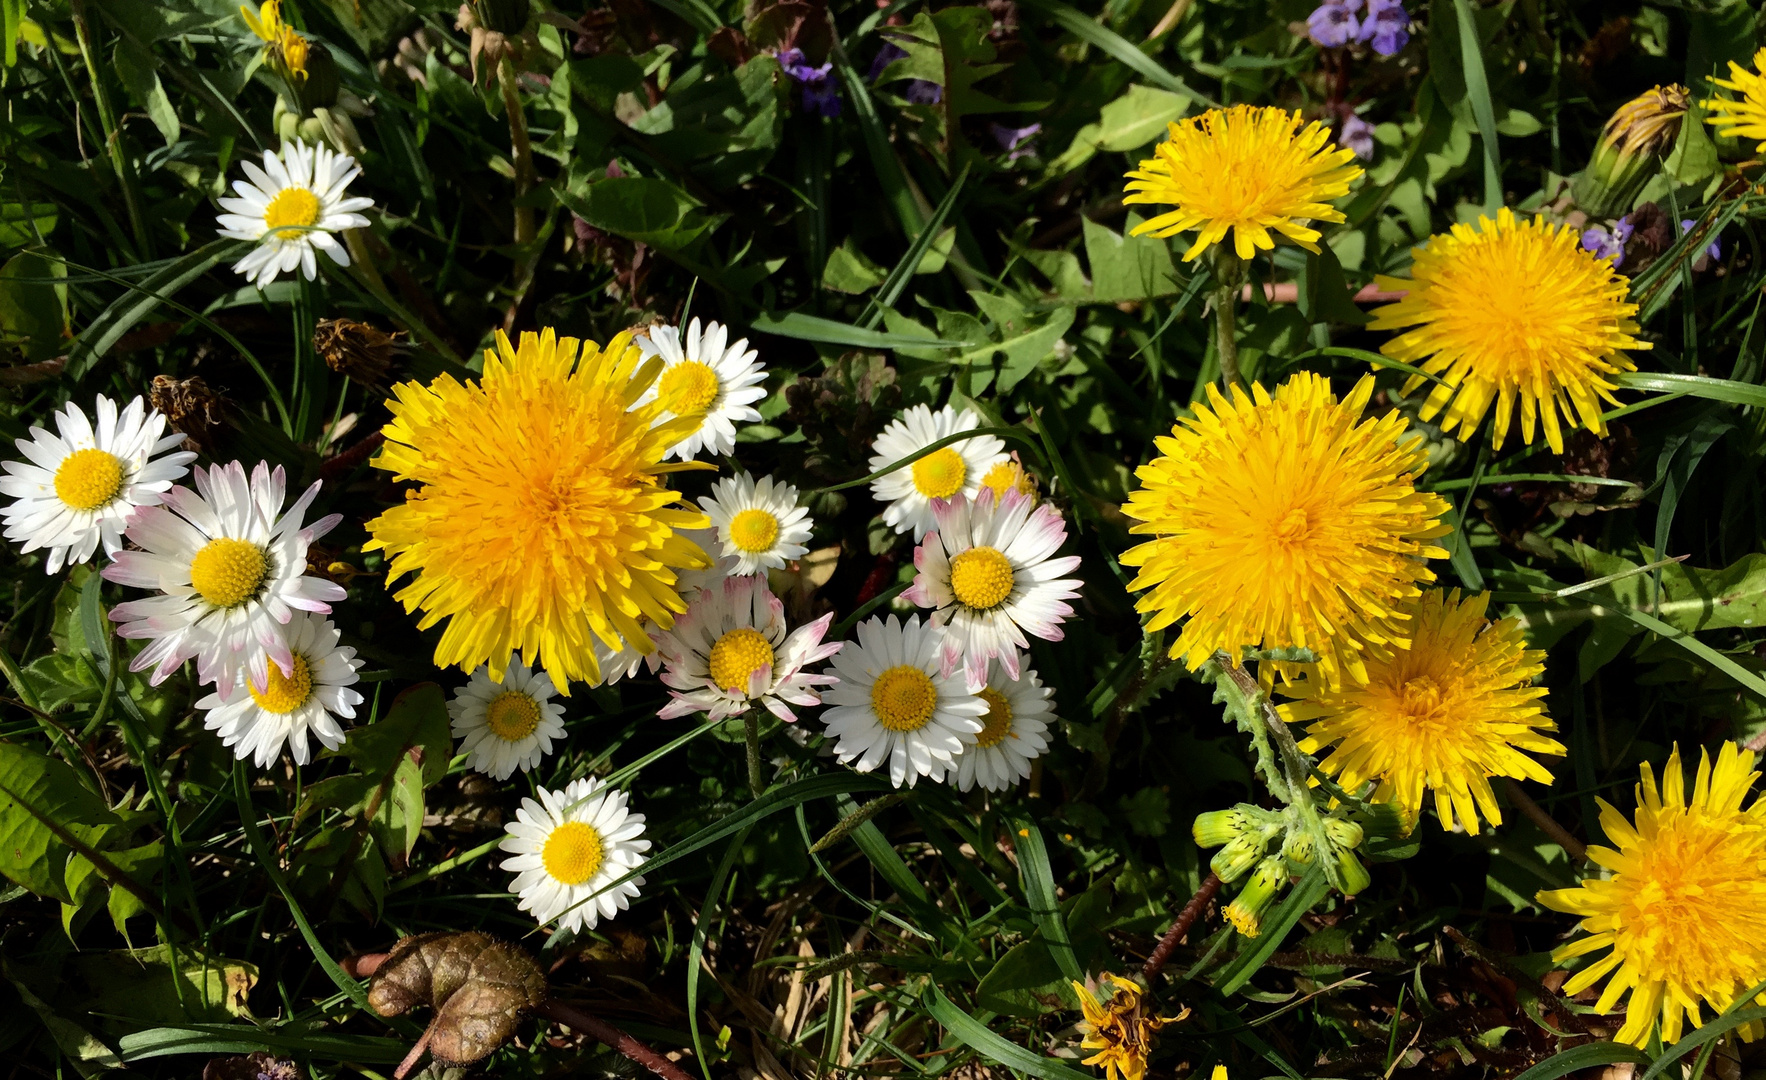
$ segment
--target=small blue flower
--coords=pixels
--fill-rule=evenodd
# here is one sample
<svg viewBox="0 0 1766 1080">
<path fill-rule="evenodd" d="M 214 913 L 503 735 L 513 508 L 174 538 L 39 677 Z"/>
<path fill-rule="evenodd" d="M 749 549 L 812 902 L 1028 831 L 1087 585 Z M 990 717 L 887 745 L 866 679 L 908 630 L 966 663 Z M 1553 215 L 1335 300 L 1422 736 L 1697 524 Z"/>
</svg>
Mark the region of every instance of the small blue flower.
<svg viewBox="0 0 1766 1080">
<path fill-rule="evenodd" d="M 1040 123 L 1034 123 L 1026 127 L 1018 128 L 1009 127 L 993 122 L 989 122 L 989 131 L 1002 150 L 1009 153 L 1005 160 L 1009 163 L 1033 152 L 1029 141 L 1042 130 Z"/>
<path fill-rule="evenodd" d="M 1411 20 L 1403 5 L 1402 0 L 1368 0 L 1368 10 L 1361 20 L 1359 40 L 1370 43 L 1375 52 L 1382 56 L 1392 56 L 1402 50 L 1410 40 L 1408 29 Z"/>
<path fill-rule="evenodd" d="M 1337 140 L 1341 146 L 1352 151 L 1361 160 L 1371 160 L 1375 150 L 1374 126 L 1351 112 L 1343 120 Z"/>
<path fill-rule="evenodd" d="M 910 79 L 903 95 L 910 104 L 933 105 L 942 102 L 942 86 L 926 80 Z M 875 83 L 890 63 L 908 56 L 906 51 L 891 43 L 886 42 L 876 55 L 867 73 L 867 81 Z"/>
<path fill-rule="evenodd" d="M 1359 38 L 1361 27 L 1353 12 L 1359 8 L 1361 0 L 1329 0 L 1312 12 L 1307 21 L 1309 37 L 1319 46 L 1325 48 L 1341 47 Z"/>
<path fill-rule="evenodd" d="M 1705 250 L 1705 255 L 1713 262 L 1721 260 L 1721 240 L 1715 237 Z M 1681 230 L 1682 234 L 1689 232 L 1697 222 L 1692 219 L 1686 219 L 1681 222 Z"/>
<path fill-rule="evenodd" d="M 778 60 L 788 75 L 801 84 L 801 104 L 806 113 L 834 119 L 840 115 L 841 109 L 832 74 L 831 62 L 817 66 L 811 65 L 800 49 L 793 47 L 778 52 Z"/>
<path fill-rule="evenodd" d="M 1598 258 L 1610 259 L 1615 269 L 1624 261 L 1624 237 L 1617 235 L 1617 226 L 1611 230 L 1601 225 L 1592 225 L 1583 231 L 1580 242 L 1582 249 L 1593 254 Z M 1627 235 L 1630 230 L 1627 224 Z"/>
</svg>

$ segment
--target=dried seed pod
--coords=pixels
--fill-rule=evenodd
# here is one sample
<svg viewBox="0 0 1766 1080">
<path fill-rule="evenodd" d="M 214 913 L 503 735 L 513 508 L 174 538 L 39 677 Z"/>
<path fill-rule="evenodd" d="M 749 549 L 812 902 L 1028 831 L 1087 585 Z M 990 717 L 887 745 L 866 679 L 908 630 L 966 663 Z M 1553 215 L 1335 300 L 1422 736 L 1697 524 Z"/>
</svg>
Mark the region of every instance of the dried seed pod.
<svg viewBox="0 0 1766 1080">
<path fill-rule="evenodd" d="M 542 970 L 523 950 L 479 932 L 443 933 L 410 936 L 399 940 L 376 972 L 368 994 L 369 1003 L 381 1016 L 393 1016 L 426 1004 L 435 1010 L 429 1049 L 437 1061 L 450 1064 L 470 1064 L 485 1058 L 512 1036 L 524 1013 L 547 999 L 547 984 Z"/>
<path fill-rule="evenodd" d="M 165 375 L 155 375 L 149 390 L 149 404 L 166 416 L 169 425 L 186 436 L 185 448 L 213 456 L 217 447 L 217 435 L 225 423 L 226 407 L 224 400 L 199 377 L 177 380 Z"/>
<path fill-rule="evenodd" d="M 384 392 L 389 385 L 394 366 L 405 346 L 403 332 L 388 334 L 369 324 L 346 319 L 325 319 L 316 324 L 314 335 L 315 350 L 330 369 L 372 389 Z"/>
</svg>

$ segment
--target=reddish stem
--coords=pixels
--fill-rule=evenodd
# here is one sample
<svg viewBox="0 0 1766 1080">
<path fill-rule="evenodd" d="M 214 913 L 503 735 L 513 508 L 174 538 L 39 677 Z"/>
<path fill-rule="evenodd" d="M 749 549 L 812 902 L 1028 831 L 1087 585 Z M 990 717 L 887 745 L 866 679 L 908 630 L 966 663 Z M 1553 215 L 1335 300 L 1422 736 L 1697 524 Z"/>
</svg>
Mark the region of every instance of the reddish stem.
<svg viewBox="0 0 1766 1080">
<path fill-rule="evenodd" d="M 394 1072 L 394 1080 L 404 1080 L 416 1066 L 426 1051 L 435 1032 L 439 1019 L 439 1013 L 425 1029 L 420 1038 Z"/>
<path fill-rule="evenodd" d="M 1219 891 L 1224 882 L 1211 870 L 1201 883 L 1197 891 L 1181 911 L 1143 966 L 1142 977 L 1150 984 L 1166 964 L 1172 953 Z"/>
<path fill-rule="evenodd" d="M 374 975 L 391 953 L 377 952 L 344 957 L 338 963 L 346 973 L 355 978 L 367 978 Z"/>
<path fill-rule="evenodd" d="M 385 434 L 381 431 L 377 430 L 365 436 L 350 448 L 324 460 L 321 464 L 319 472 L 321 479 L 334 480 L 352 471 L 371 456 L 373 452 L 385 442 Z"/>
<path fill-rule="evenodd" d="M 673 1062 L 642 1042 L 609 1023 L 588 1013 L 581 1006 L 552 998 L 533 1010 L 533 1014 L 562 1024 L 604 1043 L 665 1080 L 694 1080 L 691 1076 Z"/>
</svg>

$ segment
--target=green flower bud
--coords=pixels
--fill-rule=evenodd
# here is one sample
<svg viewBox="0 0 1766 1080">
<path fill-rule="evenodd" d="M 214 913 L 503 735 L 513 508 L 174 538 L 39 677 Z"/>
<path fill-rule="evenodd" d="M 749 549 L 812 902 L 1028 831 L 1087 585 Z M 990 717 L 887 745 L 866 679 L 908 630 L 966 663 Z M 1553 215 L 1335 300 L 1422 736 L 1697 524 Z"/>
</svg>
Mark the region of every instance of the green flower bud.
<svg viewBox="0 0 1766 1080">
<path fill-rule="evenodd" d="M 1239 895 L 1229 904 L 1224 913 L 1225 919 L 1244 937 L 1253 938 L 1259 935 L 1262 917 L 1287 879 L 1286 863 L 1280 856 L 1271 856 L 1260 863 Z"/>
<path fill-rule="evenodd" d="M 1237 807 L 1224 810 L 1207 812 L 1196 816 L 1192 826 L 1192 835 L 1197 845 L 1205 849 L 1224 845 L 1244 834 L 1250 826 L 1247 815 Z"/>
<path fill-rule="evenodd" d="M 1338 871 L 1342 884 L 1342 890 L 1345 895 L 1353 896 L 1365 890 L 1371 882 L 1371 874 L 1352 851 L 1345 849 L 1339 849 L 1336 854 Z"/>
<path fill-rule="evenodd" d="M 1315 852 L 1313 838 L 1308 834 L 1297 829 L 1287 833 L 1282 848 L 1282 856 L 1292 863 L 1302 866 L 1309 865 L 1313 860 Z"/>
<path fill-rule="evenodd" d="M 311 41 L 306 47 L 304 62 L 305 78 L 291 81 L 291 85 L 298 91 L 303 106 L 308 110 L 332 107 L 336 103 L 341 86 L 337 64 L 329 49 L 321 43 Z"/>
<path fill-rule="evenodd" d="M 1214 855 L 1210 863 L 1211 870 L 1224 882 L 1232 882 L 1245 874 L 1263 855 L 1265 844 L 1254 834 L 1245 834 L 1231 840 Z"/>
<path fill-rule="evenodd" d="M 1363 830 L 1360 825 L 1348 819 L 1333 817 L 1327 817 L 1324 821 L 1324 828 L 1327 836 L 1333 844 L 1341 848 L 1352 850 L 1359 847 L 1363 839 Z"/>
<path fill-rule="evenodd" d="M 1605 126 L 1587 168 L 1573 182 L 1571 194 L 1577 206 L 1592 218 L 1614 217 L 1628 210 L 1660 161 L 1673 149 L 1691 98 L 1687 88 L 1677 85 L 1655 88 L 1631 100 L 1614 113 Z"/>
</svg>

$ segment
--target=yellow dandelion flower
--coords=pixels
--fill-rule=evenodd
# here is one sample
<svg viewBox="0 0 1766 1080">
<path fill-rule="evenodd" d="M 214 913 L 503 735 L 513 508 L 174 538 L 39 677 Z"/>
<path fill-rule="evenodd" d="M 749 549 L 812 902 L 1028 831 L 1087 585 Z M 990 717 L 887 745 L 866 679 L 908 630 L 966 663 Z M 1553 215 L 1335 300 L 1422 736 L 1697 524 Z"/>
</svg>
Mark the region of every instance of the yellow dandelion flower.
<svg viewBox="0 0 1766 1080">
<path fill-rule="evenodd" d="M 1335 686 L 1340 670 L 1363 679 L 1363 652 L 1408 640 L 1406 606 L 1434 576 L 1423 561 L 1449 554 L 1429 541 L 1451 531 L 1439 519 L 1450 507 L 1441 496 L 1416 490 L 1415 481 L 1426 465 L 1426 449 L 1417 441 L 1399 442 L 1407 423 L 1395 411 L 1377 419 L 1361 420 L 1374 388 L 1369 375 L 1340 401 L 1320 375 L 1300 372 L 1271 394 L 1254 385 L 1250 396 L 1236 386 L 1230 401 L 1211 385 L 1208 402 L 1155 442 L 1160 455 L 1136 472 L 1142 483 L 1123 507 L 1135 533 L 1156 537 L 1124 553 L 1121 562 L 1141 568 L 1129 588 L 1150 590 L 1137 604 L 1151 633 L 1188 617 L 1170 655 L 1197 669 L 1218 649 L 1237 660 L 1245 648 L 1312 648 L 1325 681 Z M 1277 664 L 1285 678 L 1298 674 L 1298 665 Z"/>
<path fill-rule="evenodd" d="M 675 590 L 676 568 L 710 566 L 709 557 L 678 530 L 709 527 L 704 513 L 673 507 L 681 498 L 659 476 L 694 465 L 664 465 L 661 458 L 684 431 L 677 422 L 653 426 L 661 406 L 637 404 L 660 365 L 645 364 L 628 334 L 620 334 L 604 349 L 556 336 L 523 333 L 518 350 L 499 332 L 496 350 L 486 350 L 482 380 L 463 384 L 445 374 L 426 386 L 410 381 L 395 386 L 378 466 L 422 486 L 370 523 L 367 550 L 384 549 L 391 557 L 388 582 L 410 573 L 414 579 L 395 595 L 409 612 L 423 611 L 419 629 L 447 620 L 434 662 L 470 671 L 488 662 L 493 680 L 500 680 L 514 651 L 532 668 L 543 667 L 561 692 L 574 680 L 599 680 L 594 638 L 614 652 L 627 645 L 646 654 L 654 648 L 643 622 L 667 629 L 687 606 Z"/>
<path fill-rule="evenodd" d="M 1610 261 L 1581 249 L 1577 230 L 1536 218 L 1522 223 L 1505 207 L 1494 222 L 1481 216 L 1477 230 L 1462 223 L 1415 250 L 1411 279 L 1376 277 L 1378 288 L 1408 293 L 1401 300 L 1374 310 L 1373 329 L 1408 330 L 1383 344 L 1381 352 L 1439 376 L 1419 413 L 1427 421 L 1444 412 L 1441 427 L 1469 440 L 1494 401 L 1493 446 L 1501 449 L 1519 397 L 1523 440 L 1530 445 L 1540 424 L 1554 453 L 1564 451 L 1559 412 L 1570 425 L 1605 435 L 1601 400 L 1616 403 L 1607 375 L 1636 368 L 1622 350 L 1652 348 L 1635 337 L 1637 305 L 1625 302 L 1629 279 L 1614 272 Z M 1415 375 L 1403 385 L 1407 395 L 1428 380 Z"/>
<path fill-rule="evenodd" d="M 280 0 L 265 0 L 256 14 L 247 6 L 242 5 L 239 9 L 241 15 L 248 27 L 256 37 L 267 43 L 274 44 L 280 41 L 285 26 L 280 17 Z"/>
<path fill-rule="evenodd" d="M 1084 1016 L 1081 1048 L 1098 1052 L 1084 1059 L 1083 1064 L 1103 1066 L 1108 1080 L 1144 1080 L 1148 1058 L 1158 1030 L 1167 1024 L 1182 1020 L 1189 1012 L 1185 1008 L 1177 1017 L 1160 1017 L 1144 1011 L 1140 987 L 1131 981 L 1106 974 L 1103 979 L 1115 988 L 1108 999 L 1101 1001 L 1084 983 L 1072 982 Z"/>
<path fill-rule="evenodd" d="M 309 49 L 309 41 L 293 30 L 285 27 L 282 32 L 278 42 L 283 61 L 290 74 L 304 80 L 309 77 L 306 65 Z"/>
<path fill-rule="evenodd" d="M 1141 161 L 1139 170 L 1129 173 L 1125 204 L 1171 204 L 1177 208 L 1144 221 L 1133 233 L 1167 237 L 1195 228 L 1200 232 L 1182 260 L 1191 262 L 1232 230 L 1236 256 L 1248 260 L 1259 250 L 1273 250 L 1272 229 L 1313 253 L 1322 234 L 1305 221 L 1342 222 L 1346 218 L 1329 203 L 1345 195 L 1364 170 L 1353 164 L 1355 154 L 1332 143 L 1329 127 L 1315 121 L 1301 129 L 1302 116 L 1279 108 L 1239 105 L 1169 124 L 1168 140 L 1155 147 L 1155 158 Z"/>
<path fill-rule="evenodd" d="M 1579 994 L 1609 976 L 1595 1010 L 1610 1013 L 1629 990 L 1625 1019 L 1616 1041 L 1644 1047 L 1659 1019 L 1661 1040 L 1670 1044 L 1701 1023 L 1701 1003 L 1721 1012 L 1743 991 L 1766 979 L 1766 799 L 1756 799 L 1745 811 L 1741 804 L 1760 773 L 1753 771 L 1756 754 L 1725 742 L 1714 768 L 1703 750 L 1689 799 L 1677 746 L 1669 758 L 1660 791 L 1648 762 L 1642 764 L 1635 825 L 1601 799 L 1601 827 L 1616 849 L 1594 845 L 1588 854 L 1609 876 L 1587 879 L 1575 888 L 1539 892 L 1536 899 L 1550 908 L 1582 916 L 1579 926 L 1589 934 L 1553 951 L 1556 962 L 1610 948 L 1610 952 L 1573 975 L 1563 987 L 1567 995 Z M 1758 1020 L 1740 1029 L 1745 1039 L 1759 1038 L 1763 1028 Z"/>
<path fill-rule="evenodd" d="M 1543 670 L 1545 652 L 1527 649 L 1518 620 L 1488 621 L 1488 593 L 1461 601 L 1459 591 L 1430 590 L 1408 605 L 1410 643 L 1368 659 L 1364 679 L 1348 679 L 1336 690 L 1309 678 L 1287 689 L 1300 700 L 1279 707 L 1285 720 L 1311 723 L 1301 748 L 1310 754 L 1334 746 L 1320 767 L 1351 791 L 1369 780 L 1377 781 L 1375 800 L 1396 802 L 1409 826 L 1418 818 L 1426 789 L 1431 789 L 1442 826 L 1451 828 L 1456 816 L 1470 834 L 1478 834 L 1481 816 L 1496 826 L 1502 819 L 1488 779 L 1495 775 L 1551 782 L 1552 774 L 1527 754 L 1563 755 L 1566 747 L 1544 733 L 1556 730 L 1539 701 L 1548 691 L 1531 683 Z"/>
<path fill-rule="evenodd" d="M 1737 100 L 1717 98 L 1705 100 L 1700 104 L 1710 113 L 1705 121 L 1720 128 L 1718 134 L 1760 141 L 1755 150 L 1766 152 L 1766 77 L 1760 73 L 1766 71 L 1766 49 L 1761 49 L 1752 58 L 1755 71 L 1749 72 L 1733 61 L 1729 62 L 1730 79 L 1712 79 L 1715 85 L 1734 91 L 1742 96 Z"/>
</svg>

